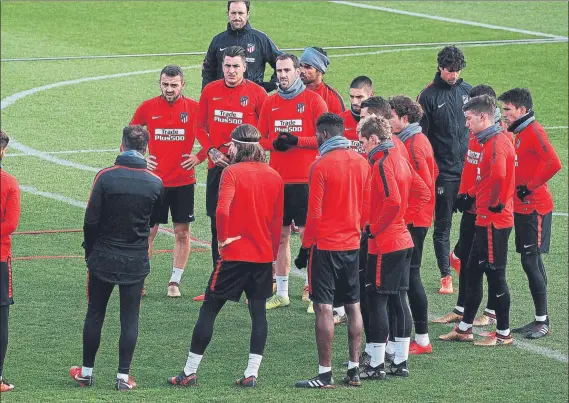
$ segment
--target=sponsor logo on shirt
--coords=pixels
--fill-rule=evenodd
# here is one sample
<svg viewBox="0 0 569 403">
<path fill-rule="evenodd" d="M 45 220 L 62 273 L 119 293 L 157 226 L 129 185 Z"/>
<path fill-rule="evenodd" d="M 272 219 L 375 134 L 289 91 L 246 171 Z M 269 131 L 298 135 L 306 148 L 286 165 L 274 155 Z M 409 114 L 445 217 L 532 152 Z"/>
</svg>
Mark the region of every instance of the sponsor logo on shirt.
<svg viewBox="0 0 569 403">
<path fill-rule="evenodd" d="M 185 141 L 185 129 L 161 129 L 157 128 L 154 132 L 155 136 L 155 140 L 160 141 Z"/>
<path fill-rule="evenodd" d="M 214 122 L 234 124 L 238 124 L 238 125 L 242 124 L 243 120 L 243 113 L 241 112 L 219 110 L 215 109 L 214 112 Z"/>
<path fill-rule="evenodd" d="M 184 112 L 180 113 L 180 121 L 185 124 L 186 123 L 188 122 L 188 114 L 187 112 Z"/>
<path fill-rule="evenodd" d="M 468 150 L 467 157 L 467 162 L 471 164 L 477 165 L 479 160 L 480 154 L 479 152 L 475 152 L 470 150 Z"/>
<path fill-rule="evenodd" d="M 364 154 L 365 152 L 364 150 L 361 142 L 356 140 L 351 140 L 350 143 L 350 148 L 355 151 L 361 154 Z"/>
<path fill-rule="evenodd" d="M 253 63 L 255 62 L 255 58 L 246 57 L 246 63 Z"/>
<path fill-rule="evenodd" d="M 277 132 L 302 132 L 302 119 L 292 119 L 290 120 L 275 120 L 274 125 L 276 133 Z"/>
</svg>

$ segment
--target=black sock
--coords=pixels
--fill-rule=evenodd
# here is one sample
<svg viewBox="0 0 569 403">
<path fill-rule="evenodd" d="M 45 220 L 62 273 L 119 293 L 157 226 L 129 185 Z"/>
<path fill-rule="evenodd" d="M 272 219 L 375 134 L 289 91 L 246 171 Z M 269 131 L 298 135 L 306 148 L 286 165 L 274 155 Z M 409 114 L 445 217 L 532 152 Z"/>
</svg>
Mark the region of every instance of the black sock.
<svg viewBox="0 0 569 403">
<path fill-rule="evenodd" d="M 9 304 L 4 306 L 0 306 L 0 377 L 4 376 L 3 375 L 3 366 L 7 350 L 8 342 L 8 330 L 9 308 Z"/>
<path fill-rule="evenodd" d="M 192 337 L 190 349 L 191 352 L 202 356 L 211 340 L 213 333 L 213 328 L 216 317 L 227 300 L 212 298 L 206 298 L 200 309 L 198 320 L 195 325 Z"/>
</svg>

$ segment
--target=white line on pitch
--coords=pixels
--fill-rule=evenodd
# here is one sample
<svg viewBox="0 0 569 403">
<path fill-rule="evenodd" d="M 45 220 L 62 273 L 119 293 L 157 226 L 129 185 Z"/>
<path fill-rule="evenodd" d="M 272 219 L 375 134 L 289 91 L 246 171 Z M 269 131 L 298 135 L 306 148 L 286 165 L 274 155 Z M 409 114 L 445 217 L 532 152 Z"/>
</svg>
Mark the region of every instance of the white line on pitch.
<svg viewBox="0 0 569 403">
<path fill-rule="evenodd" d="M 450 18 L 427 14 L 407 11 L 390 8 L 371 5 L 347 1 L 331 1 L 331 3 L 348 6 L 381 11 L 391 13 L 410 16 L 458 24 L 505 31 L 525 34 L 542 37 L 560 39 L 569 39 L 563 36 L 539 32 L 495 25 L 465 20 Z"/>
</svg>

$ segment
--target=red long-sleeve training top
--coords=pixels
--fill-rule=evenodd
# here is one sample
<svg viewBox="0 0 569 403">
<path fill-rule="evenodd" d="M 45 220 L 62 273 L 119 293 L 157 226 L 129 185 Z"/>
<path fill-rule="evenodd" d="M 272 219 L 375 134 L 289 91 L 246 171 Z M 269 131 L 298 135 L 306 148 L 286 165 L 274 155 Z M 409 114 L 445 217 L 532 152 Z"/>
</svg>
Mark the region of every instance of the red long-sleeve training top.
<svg viewBox="0 0 569 403">
<path fill-rule="evenodd" d="M 284 208 L 284 186 L 279 174 L 265 163 L 255 162 L 242 162 L 231 165 L 224 170 L 221 176 L 219 198 L 216 213 L 217 235 L 219 241 L 224 241 L 229 237 L 241 236 L 241 239 L 230 244 L 219 251 L 223 261 L 239 261 L 265 263 L 274 261 L 277 256 L 281 233 Z"/>
<path fill-rule="evenodd" d="M 357 127 L 358 123 L 354 117 L 350 108 L 339 115 L 344 119 L 344 135 L 351 143 L 351 149 L 357 152 L 365 158 L 367 158 L 367 155 L 360 142 L 357 133 Z"/>
<path fill-rule="evenodd" d="M 325 102 L 318 94 L 306 89 L 292 99 L 284 99 L 277 93 L 269 97 L 263 105 L 258 126 L 262 136 L 260 143 L 264 149 L 271 151 L 270 164 L 281 176 L 285 184 L 304 184 L 308 182 L 309 168 L 318 155 L 316 134 L 316 122 L 319 116 L 328 111 Z M 298 144 L 284 152 L 274 150 L 273 143 L 278 133 L 286 131 L 298 137 Z"/>
<path fill-rule="evenodd" d="M 349 149 L 338 149 L 329 152 L 315 161 L 310 169 L 309 184 L 309 197 L 307 219 L 302 245 L 307 248 L 316 245 L 319 250 L 338 251 L 346 251 L 359 249 L 360 235 L 368 215 L 371 189 L 369 172 L 370 168 L 368 163 L 357 153 Z"/>
<path fill-rule="evenodd" d="M 20 206 L 20 191 L 18 183 L 15 177 L 9 174 L 0 168 L 0 219 L 1 223 L 0 234 L 0 261 L 5 262 L 11 257 L 11 235 L 16 229 L 19 222 L 21 209 Z"/>
<path fill-rule="evenodd" d="M 552 196 L 548 188 L 547 182 L 562 168 L 561 162 L 549 140 L 546 132 L 539 122 L 534 121 L 516 135 L 515 139 L 516 157 L 515 180 L 515 186 L 526 185 L 533 193 L 524 198 L 524 203 L 518 197 L 514 197 L 514 212 L 524 214 L 530 214 L 535 210 L 540 214 L 544 215 L 552 211 L 554 207 Z"/>
<path fill-rule="evenodd" d="M 322 82 L 315 86 L 309 85 L 306 87 L 310 90 L 320 95 L 326 104 L 329 112 L 334 113 L 340 115 L 346 110 L 344 102 L 339 92 L 324 82 Z"/>
</svg>

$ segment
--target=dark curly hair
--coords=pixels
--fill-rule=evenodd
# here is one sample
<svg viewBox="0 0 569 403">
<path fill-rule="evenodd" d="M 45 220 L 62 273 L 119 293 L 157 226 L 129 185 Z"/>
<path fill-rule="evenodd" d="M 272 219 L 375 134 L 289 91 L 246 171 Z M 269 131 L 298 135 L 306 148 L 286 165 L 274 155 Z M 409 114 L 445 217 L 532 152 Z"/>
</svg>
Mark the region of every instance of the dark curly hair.
<svg viewBox="0 0 569 403">
<path fill-rule="evenodd" d="M 458 47 L 454 46 L 446 46 L 439 52 L 437 57 L 438 67 L 445 69 L 452 72 L 455 71 L 461 71 L 466 67 L 466 63 L 464 55 L 462 51 Z"/>
<path fill-rule="evenodd" d="M 397 95 L 399 96 L 394 96 L 389 99 L 389 103 L 391 107 L 395 112 L 399 118 L 406 116 L 408 117 L 408 123 L 414 123 L 419 122 L 423 114 L 422 106 L 409 97 L 405 95 Z"/>
</svg>

